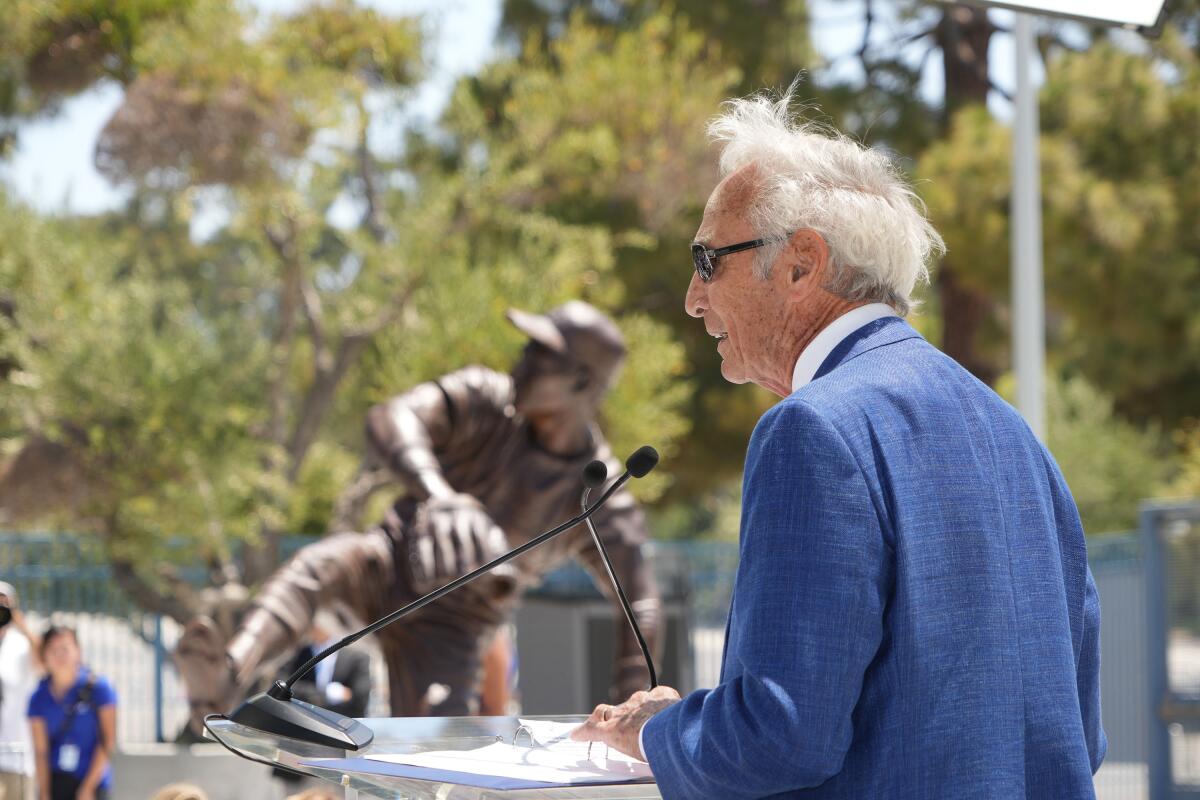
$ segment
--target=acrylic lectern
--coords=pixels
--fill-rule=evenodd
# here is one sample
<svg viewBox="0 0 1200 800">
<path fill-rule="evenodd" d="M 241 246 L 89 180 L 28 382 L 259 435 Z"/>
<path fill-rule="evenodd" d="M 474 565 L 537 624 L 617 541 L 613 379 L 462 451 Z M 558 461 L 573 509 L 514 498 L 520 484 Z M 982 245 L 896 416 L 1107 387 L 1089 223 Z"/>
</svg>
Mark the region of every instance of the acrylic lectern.
<svg viewBox="0 0 1200 800">
<path fill-rule="evenodd" d="M 416 717 L 412 718 L 371 718 L 360 720 L 374 732 L 374 740 L 363 750 L 354 752 L 315 745 L 284 737 L 265 734 L 224 719 L 210 721 L 206 735 L 215 739 L 241 757 L 270 766 L 278 766 L 318 778 L 343 789 L 347 800 L 374 798 L 393 800 L 603 800 L 662 800 L 655 785 L 646 783 L 503 790 L 429 780 L 422 780 L 306 766 L 304 762 L 320 759 L 338 759 L 377 754 L 396 754 L 438 750 L 471 750 L 499 741 L 513 741 L 521 725 L 517 717 Z M 530 719 L 581 724 L 587 717 L 574 715 L 524 717 Z"/>
</svg>

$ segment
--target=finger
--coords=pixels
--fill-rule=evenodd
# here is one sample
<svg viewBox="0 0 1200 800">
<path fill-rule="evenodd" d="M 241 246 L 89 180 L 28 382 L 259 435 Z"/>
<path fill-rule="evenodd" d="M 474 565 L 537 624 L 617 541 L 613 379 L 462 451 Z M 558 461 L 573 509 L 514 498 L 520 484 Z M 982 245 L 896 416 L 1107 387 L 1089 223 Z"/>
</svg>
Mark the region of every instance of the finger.
<svg viewBox="0 0 1200 800">
<path fill-rule="evenodd" d="M 456 541 L 460 572 L 464 574 L 480 566 L 485 560 L 485 556 L 478 543 L 478 516 L 464 514 L 466 518 L 465 531 L 459 531 Z"/>
<path fill-rule="evenodd" d="M 651 690 L 649 693 L 645 693 L 649 699 L 669 699 L 676 700 L 681 699 L 681 696 L 675 688 L 669 686 L 661 685 Z"/>
<path fill-rule="evenodd" d="M 434 528 L 432 520 L 423 535 L 419 533 L 416 540 L 416 564 L 419 581 L 423 583 L 432 580 L 435 573 Z"/>
<path fill-rule="evenodd" d="M 488 518 L 485 540 L 487 543 L 488 553 L 493 557 L 500 555 L 507 550 L 507 539 L 502 529 Z"/>
<path fill-rule="evenodd" d="M 589 721 L 582 724 L 571 732 L 570 738 L 575 741 L 603 741 L 603 733 L 593 724 Z"/>
<path fill-rule="evenodd" d="M 459 509 L 455 514 L 454 540 L 456 564 L 460 574 L 464 574 L 471 569 L 474 559 L 474 530 L 476 526 L 476 515 L 471 509 Z"/>
<path fill-rule="evenodd" d="M 443 514 L 437 529 L 435 548 L 437 571 L 438 577 L 443 579 L 453 577 L 457 566 L 456 562 L 454 541 L 456 534 L 454 528 L 455 523 L 454 514 Z"/>
<path fill-rule="evenodd" d="M 614 709 L 613 705 L 604 704 L 600 704 L 595 707 L 588 721 L 600 723 L 609 721 L 612 717 Z"/>
</svg>

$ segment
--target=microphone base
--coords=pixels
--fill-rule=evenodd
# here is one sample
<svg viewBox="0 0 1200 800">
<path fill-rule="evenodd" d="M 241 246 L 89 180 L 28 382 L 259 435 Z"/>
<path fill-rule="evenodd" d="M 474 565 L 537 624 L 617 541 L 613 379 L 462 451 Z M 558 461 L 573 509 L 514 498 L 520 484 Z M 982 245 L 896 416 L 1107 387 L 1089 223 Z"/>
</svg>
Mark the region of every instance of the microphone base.
<svg viewBox="0 0 1200 800">
<path fill-rule="evenodd" d="M 229 720 L 253 730 L 338 749 L 358 750 L 370 744 L 374 734 L 367 726 L 356 720 L 296 699 L 280 699 L 269 693 L 260 693 L 249 698 L 230 715 Z"/>
</svg>

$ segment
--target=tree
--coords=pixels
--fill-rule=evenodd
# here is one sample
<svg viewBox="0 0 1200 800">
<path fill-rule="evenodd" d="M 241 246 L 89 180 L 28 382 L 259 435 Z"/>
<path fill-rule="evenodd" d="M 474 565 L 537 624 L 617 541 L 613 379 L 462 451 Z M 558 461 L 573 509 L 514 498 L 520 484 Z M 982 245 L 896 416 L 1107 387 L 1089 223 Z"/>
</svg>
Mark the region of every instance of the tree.
<svg viewBox="0 0 1200 800">
<path fill-rule="evenodd" d="M 1051 314 L 1049 341 L 1052 356 L 1064 369 L 1080 371 L 1093 383 L 1111 393 L 1119 412 L 1139 422 L 1153 421 L 1170 429 L 1195 412 L 1200 394 L 1200 349 L 1195 310 L 1200 299 L 1200 242 L 1193 222 L 1200 207 L 1200 158 L 1185 131 L 1200 129 L 1200 77 L 1195 56 L 1170 29 L 1149 57 L 1100 41 L 1086 53 L 1068 53 L 1052 62 L 1042 94 L 1042 160 L 1047 301 Z M 981 111 L 960 112 L 950 137 L 924 154 L 918 169 L 931 214 L 951 249 L 973 265 L 967 281 L 1003 301 L 1008 295 L 1008 224 L 1010 141 L 1007 129 Z"/>
<path fill-rule="evenodd" d="M 384 162 L 369 147 L 373 113 L 382 105 L 401 103 L 420 66 L 415 21 L 391 18 L 336 0 L 257 25 L 230 7 L 201 4 L 181 24 L 164 23 L 136 47 L 125 100 L 104 131 L 96 156 L 102 169 L 136 188 L 129 208 L 105 219 L 41 222 L 22 210 L 8 215 L 28 245 L 7 251 L 11 286 L 0 357 L 19 378 L 0 390 L 7 441 L 24 447 L 15 465 L 35 442 L 48 442 L 74 464 L 87 495 L 68 518 L 103 535 L 122 582 L 144 607 L 186 617 L 197 602 L 157 562 L 228 564 L 241 543 L 244 581 L 255 583 L 277 564 L 280 535 L 295 528 L 321 533 L 330 520 L 338 487 L 352 480 L 361 455 L 361 417 L 367 403 L 470 361 L 506 368 L 522 341 L 501 319 L 508 304 L 539 309 L 578 295 L 616 311 L 625 298 L 620 281 L 611 277 L 620 235 L 597 226 L 547 214 L 539 188 L 619 181 L 612 164 L 572 162 L 570 132 L 587 124 L 569 106 L 548 101 L 597 91 L 591 70 L 605 67 L 602 39 L 581 22 L 558 55 L 578 54 L 577 65 L 561 73 L 547 65 L 515 81 L 520 124 L 491 127 L 470 122 L 479 109 L 462 97 L 447 125 L 464 150 L 414 139 L 403 162 Z M 614 444 L 622 450 L 651 439 L 667 447 L 687 428 L 677 409 L 689 397 L 679 346 L 646 315 L 622 314 L 619 320 L 632 346 L 629 363 L 607 409 Z M 631 87 L 630 104 L 644 106 L 695 74 L 680 52 L 666 48 L 659 79 Z M 203 197 L 216 198 L 221 220 L 211 237 L 198 242 L 189 235 Z M 10 468 L 0 480 L 0 504 L 13 513 L 15 496 L 37 476 Z M 661 47 L 668 33 L 648 28 L 621 45 L 623 70 L 644 47 Z M 531 152 L 563 146 L 550 171 L 539 173 Z M 339 204 L 359 211 L 347 222 L 332 211 Z M 651 156 L 645 166 L 655 176 L 666 156 Z"/>
</svg>

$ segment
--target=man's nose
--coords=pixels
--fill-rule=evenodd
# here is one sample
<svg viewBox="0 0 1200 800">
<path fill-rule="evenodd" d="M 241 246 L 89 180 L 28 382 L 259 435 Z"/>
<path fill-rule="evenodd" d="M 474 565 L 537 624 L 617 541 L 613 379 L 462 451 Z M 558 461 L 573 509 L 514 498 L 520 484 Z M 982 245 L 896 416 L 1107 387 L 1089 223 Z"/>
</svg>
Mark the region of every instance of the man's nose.
<svg viewBox="0 0 1200 800">
<path fill-rule="evenodd" d="M 706 309 L 706 294 L 707 290 L 706 285 L 699 277 L 698 273 L 693 273 L 685 298 L 685 312 L 696 318 L 702 317 Z"/>
</svg>

